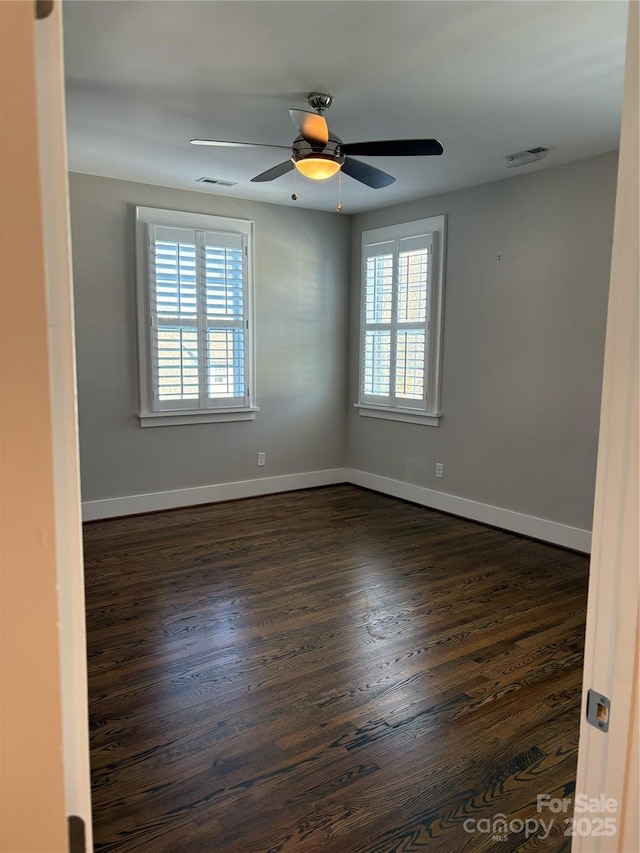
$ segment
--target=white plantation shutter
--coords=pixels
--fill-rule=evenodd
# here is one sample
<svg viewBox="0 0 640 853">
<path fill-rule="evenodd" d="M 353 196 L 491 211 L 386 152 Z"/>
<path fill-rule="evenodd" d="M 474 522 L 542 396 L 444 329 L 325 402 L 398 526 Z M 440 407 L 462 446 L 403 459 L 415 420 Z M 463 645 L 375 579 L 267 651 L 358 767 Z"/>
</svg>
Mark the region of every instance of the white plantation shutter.
<svg viewBox="0 0 640 853">
<path fill-rule="evenodd" d="M 198 300 L 196 232 L 191 229 L 179 229 L 150 225 L 149 230 L 149 268 L 151 328 L 151 361 L 154 410 L 197 407 L 200 396 L 200 366 L 198 332 Z"/>
<path fill-rule="evenodd" d="M 388 398 L 391 392 L 392 360 L 393 279 L 394 275 L 394 243 L 386 243 L 369 247 L 366 256 L 365 283 L 364 301 L 365 305 L 365 329 L 363 383 L 364 394 L 370 397 Z"/>
<path fill-rule="evenodd" d="M 246 348 L 244 315 L 245 297 L 245 238 L 239 235 L 223 235 L 207 232 L 204 236 L 206 337 L 207 386 L 206 393 L 209 401 L 218 399 L 244 401 L 245 395 L 245 378 Z"/>
<path fill-rule="evenodd" d="M 361 401 L 380 405 L 424 409 L 427 405 L 427 355 L 429 351 L 429 327 L 434 233 L 420 235 L 364 245 L 362 380 Z"/>
<path fill-rule="evenodd" d="M 147 323 L 139 321 L 141 349 L 141 417 L 165 414 L 189 414 L 208 411 L 221 413 L 218 418 L 235 409 L 253 412 L 250 381 L 249 264 L 248 243 L 252 224 L 208 216 L 137 208 L 137 219 L 144 232 L 146 262 L 138 267 L 146 282 L 139 292 L 140 311 L 148 317 Z M 155 213 L 160 219 L 181 221 L 189 217 L 197 222 L 238 222 L 241 232 L 153 223 L 143 217 Z"/>
<path fill-rule="evenodd" d="M 426 362 L 428 347 L 432 266 L 431 259 L 433 252 L 433 234 L 398 240 L 398 266 L 397 279 L 395 393 L 395 398 L 414 402 L 421 407 L 426 407 L 427 391 Z"/>
</svg>

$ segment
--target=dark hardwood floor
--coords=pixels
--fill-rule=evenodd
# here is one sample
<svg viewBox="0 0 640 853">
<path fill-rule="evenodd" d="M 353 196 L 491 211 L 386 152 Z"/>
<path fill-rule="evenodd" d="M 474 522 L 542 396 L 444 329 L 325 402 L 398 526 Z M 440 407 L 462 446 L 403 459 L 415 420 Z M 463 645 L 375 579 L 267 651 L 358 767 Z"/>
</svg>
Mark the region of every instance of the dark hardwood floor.
<svg viewBox="0 0 640 853">
<path fill-rule="evenodd" d="M 536 795 L 571 796 L 575 782 L 588 564 L 584 556 L 345 485 L 87 524 L 85 533 L 94 831 L 98 853 L 316 853 L 396 853 L 412 851 L 569 851 L 565 814 L 537 813 Z M 528 824 L 529 838 L 521 822 L 543 819 L 546 826 Z M 509 824 L 507 834 L 494 819 L 501 814 Z"/>
</svg>

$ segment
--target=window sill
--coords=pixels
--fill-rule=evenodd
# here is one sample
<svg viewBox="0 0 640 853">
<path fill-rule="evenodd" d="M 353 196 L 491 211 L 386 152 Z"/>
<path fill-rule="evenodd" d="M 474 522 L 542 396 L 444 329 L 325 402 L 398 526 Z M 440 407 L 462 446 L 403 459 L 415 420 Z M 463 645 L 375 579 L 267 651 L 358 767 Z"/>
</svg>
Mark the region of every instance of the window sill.
<svg viewBox="0 0 640 853">
<path fill-rule="evenodd" d="M 380 407 L 368 404 L 360 404 L 354 404 L 360 416 L 405 422 L 428 426 L 438 427 L 442 415 L 438 414 L 401 408 L 385 407 Z"/>
<path fill-rule="evenodd" d="M 238 408 L 207 410 L 187 411 L 176 410 L 170 411 L 137 413 L 142 428 L 150 427 L 169 426 L 195 424 L 255 420 L 258 407 L 250 407 L 246 408 Z"/>
</svg>

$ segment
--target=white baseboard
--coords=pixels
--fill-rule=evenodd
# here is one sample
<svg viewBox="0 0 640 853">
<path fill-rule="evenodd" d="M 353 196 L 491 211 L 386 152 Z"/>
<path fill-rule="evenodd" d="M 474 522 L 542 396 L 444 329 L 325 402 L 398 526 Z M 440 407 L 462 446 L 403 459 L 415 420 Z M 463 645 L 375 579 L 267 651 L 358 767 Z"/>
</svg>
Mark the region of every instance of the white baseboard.
<svg viewBox="0 0 640 853">
<path fill-rule="evenodd" d="M 591 545 L 591 532 L 552 521 L 485 504 L 385 477 L 354 469 L 347 469 L 347 482 L 438 510 L 521 534 L 585 553 L 590 553 Z"/>
<path fill-rule="evenodd" d="M 540 518 L 493 506 L 355 469 L 336 468 L 316 471 L 128 496 L 82 502 L 82 521 L 88 521 L 249 497 L 347 482 L 428 507 L 586 553 L 590 553 L 592 532 Z"/>
<path fill-rule="evenodd" d="M 127 496 L 82 502 L 82 521 L 88 521 L 222 501 L 341 483 L 346 481 L 346 468 L 338 468 L 317 471 L 261 478 L 250 480 Z"/>
</svg>

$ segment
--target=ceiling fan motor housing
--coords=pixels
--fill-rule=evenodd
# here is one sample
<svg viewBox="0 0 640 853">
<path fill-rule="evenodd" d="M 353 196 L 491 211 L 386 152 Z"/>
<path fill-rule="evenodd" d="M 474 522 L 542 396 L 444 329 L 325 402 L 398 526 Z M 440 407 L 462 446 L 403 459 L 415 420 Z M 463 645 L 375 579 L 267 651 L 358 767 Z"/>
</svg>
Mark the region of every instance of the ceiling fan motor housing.
<svg viewBox="0 0 640 853">
<path fill-rule="evenodd" d="M 343 141 L 330 132 L 328 141 L 325 146 L 319 145 L 313 145 L 301 136 L 296 137 L 292 145 L 292 152 L 291 159 L 295 163 L 308 158 L 326 159 L 339 164 L 341 167 L 347 158 L 341 152 L 340 147 Z"/>
</svg>

